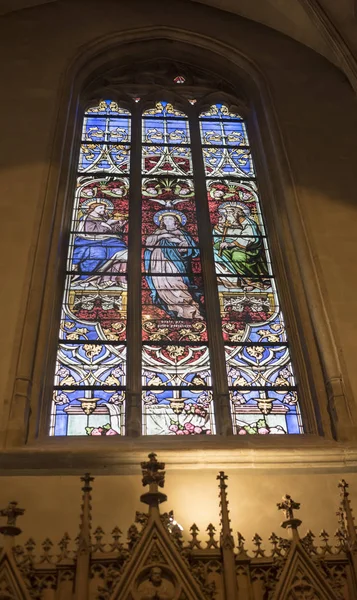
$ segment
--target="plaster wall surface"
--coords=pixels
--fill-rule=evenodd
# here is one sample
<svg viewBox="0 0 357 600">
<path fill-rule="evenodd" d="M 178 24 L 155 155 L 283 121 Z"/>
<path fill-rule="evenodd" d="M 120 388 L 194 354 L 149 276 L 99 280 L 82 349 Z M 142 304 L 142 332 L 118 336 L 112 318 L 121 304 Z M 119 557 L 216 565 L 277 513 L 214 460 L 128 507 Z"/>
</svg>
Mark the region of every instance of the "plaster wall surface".
<svg viewBox="0 0 357 600">
<path fill-rule="evenodd" d="M 355 181 L 357 118 L 355 97 L 344 75 L 323 58 L 294 41 L 259 24 L 197 4 L 173 0 L 169 3 L 134 1 L 126 5 L 106 0 L 99 2 L 89 1 L 85 3 L 79 1 L 50 3 L 3 17 L 0 22 L 0 55 L 8 57 L 0 62 L 0 79 L 3 91 L 0 100 L 1 161 L 0 178 L 0 270 L 2 277 L 0 324 L 1 338 L 0 401 L 4 407 L 4 424 L 12 391 L 24 319 L 34 318 L 27 310 L 27 299 L 45 194 L 59 106 L 66 69 L 84 46 L 103 36 L 136 28 L 162 25 L 188 30 L 193 39 L 199 33 L 238 50 L 257 64 L 269 87 L 291 168 L 299 205 L 324 302 L 317 310 L 327 310 L 327 319 L 336 341 L 337 352 L 352 390 L 357 389 L 357 371 L 355 367 L 355 351 L 357 331 L 357 286 L 355 272 L 357 254 Z M 290 493 L 303 503 L 302 516 L 306 528 L 335 530 L 338 473 L 334 472 L 293 474 L 286 471 L 272 474 L 253 470 L 240 474 L 235 471 L 229 483 L 233 524 L 248 538 L 257 531 L 265 536 L 280 525 L 274 506 L 284 492 Z M 75 531 L 79 509 L 79 482 L 74 476 L 3 477 L 0 489 L 0 502 L 16 499 L 28 509 L 22 524 L 27 535 L 60 537 L 65 528 Z M 168 508 L 174 508 L 179 522 L 186 528 L 195 520 L 202 530 L 209 522 L 218 523 L 215 472 L 206 470 L 198 479 L 194 471 L 180 471 L 167 477 Z M 134 510 L 139 507 L 140 479 L 137 474 L 123 477 L 98 477 L 93 497 L 95 520 L 108 530 L 118 522 L 124 528 L 133 520 Z M 57 522 L 55 516 L 64 505 L 69 525 Z M 348 478 L 357 495 L 357 476 L 350 474 Z M 45 267 L 48 254 L 39 256 Z M 54 233 L 48 230 L 48 244 Z"/>
</svg>

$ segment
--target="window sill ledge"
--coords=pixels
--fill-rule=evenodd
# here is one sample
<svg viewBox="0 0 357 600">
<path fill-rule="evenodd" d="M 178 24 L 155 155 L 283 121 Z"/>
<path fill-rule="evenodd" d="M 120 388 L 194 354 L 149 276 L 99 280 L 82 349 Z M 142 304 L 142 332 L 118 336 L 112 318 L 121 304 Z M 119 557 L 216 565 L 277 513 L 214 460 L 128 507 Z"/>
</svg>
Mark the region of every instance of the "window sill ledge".
<svg viewBox="0 0 357 600">
<path fill-rule="evenodd" d="M 117 438 L 96 439 L 86 438 L 48 438 L 20 448 L 13 448 L 3 451 L 0 458 L 0 475 L 74 474 L 89 471 L 93 474 L 124 474 L 139 472 L 139 465 L 149 452 L 155 451 L 166 464 L 167 469 L 224 469 L 245 470 L 243 469 L 286 471 L 294 470 L 319 472 L 352 471 L 357 469 L 357 442 L 340 443 L 322 438 L 315 435 L 277 436 L 251 436 L 227 437 L 215 436 L 174 440 L 172 436 L 167 437 Z"/>
</svg>

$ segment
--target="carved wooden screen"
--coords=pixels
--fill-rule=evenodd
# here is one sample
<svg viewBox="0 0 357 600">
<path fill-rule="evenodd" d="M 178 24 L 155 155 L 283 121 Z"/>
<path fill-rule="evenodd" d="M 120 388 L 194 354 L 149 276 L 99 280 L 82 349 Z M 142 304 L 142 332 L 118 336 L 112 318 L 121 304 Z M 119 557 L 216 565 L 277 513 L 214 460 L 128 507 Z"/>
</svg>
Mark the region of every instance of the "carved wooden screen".
<svg viewBox="0 0 357 600">
<path fill-rule="evenodd" d="M 50 427 L 51 435 L 122 435 L 126 432 L 147 435 L 210 435 L 225 432 L 223 413 L 230 410 L 232 431 L 237 434 L 280 434 L 303 432 L 297 390 L 283 317 L 281 313 L 245 122 L 222 103 L 201 111 L 194 100 L 181 101 L 179 107 L 165 100 L 149 103 L 135 97 L 132 107 L 103 99 L 85 112 L 67 264 L 67 271 L 61 319 Z"/>
</svg>

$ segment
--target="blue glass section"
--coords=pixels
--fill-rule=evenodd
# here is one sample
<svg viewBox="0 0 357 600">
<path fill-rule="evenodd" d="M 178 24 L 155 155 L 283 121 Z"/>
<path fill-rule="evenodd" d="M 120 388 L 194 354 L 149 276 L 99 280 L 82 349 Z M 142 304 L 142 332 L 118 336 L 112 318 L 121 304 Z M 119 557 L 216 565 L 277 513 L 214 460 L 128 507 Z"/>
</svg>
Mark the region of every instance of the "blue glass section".
<svg viewBox="0 0 357 600">
<path fill-rule="evenodd" d="M 128 145 L 110 145 L 110 146 L 95 144 L 82 144 L 80 154 L 78 171 L 83 173 L 86 172 L 94 173 L 100 171 L 107 171 L 113 173 L 127 173 L 129 170 L 130 148 Z"/>
<path fill-rule="evenodd" d="M 160 144 L 167 143 L 167 139 L 165 135 L 164 120 L 158 119 L 147 119 L 149 118 L 143 120 L 143 133 L 142 138 L 144 143 L 154 144 L 158 143 Z"/>
<path fill-rule="evenodd" d="M 106 137 L 106 118 L 90 117 L 84 118 L 84 123 L 82 133 L 82 140 L 89 142 L 96 142 L 105 141 Z"/>
<path fill-rule="evenodd" d="M 221 121 L 217 122 L 213 121 L 200 121 L 201 134 L 202 144 L 208 144 L 213 146 L 220 145 L 240 146 L 248 145 L 248 142 L 246 134 L 245 126 L 243 122 L 234 123 L 225 121 Z"/>
</svg>

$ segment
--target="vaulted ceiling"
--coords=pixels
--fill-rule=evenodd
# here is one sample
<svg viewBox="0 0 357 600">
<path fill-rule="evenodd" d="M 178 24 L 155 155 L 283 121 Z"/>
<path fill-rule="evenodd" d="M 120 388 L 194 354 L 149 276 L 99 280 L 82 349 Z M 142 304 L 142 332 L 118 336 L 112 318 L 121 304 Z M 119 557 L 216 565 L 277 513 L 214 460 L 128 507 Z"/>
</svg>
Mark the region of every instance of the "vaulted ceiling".
<svg viewBox="0 0 357 600">
<path fill-rule="evenodd" d="M 349 45 L 351 49 L 357 56 L 357 0 L 191 0 L 204 4 L 254 20 L 270 27 L 302 43 L 318 52 L 336 64 L 340 64 L 340 60 L 336 55 L 336 49 L 324 32 L 324 28 L 329 27 Z"/>
<path fill-rule="evenodd" d="M 349 47 L 354 55 L 357 56 L 357 0 L 190 0 L 197 2 L 259 22 L 285 34 L 315 50 L 333 62 L 342 65 L 336 53 L 336 49 L 325 34 L 326 23 L 321 27 L 321 20 L 327 19 L 327 23 Z M 0 0 L 0 16 L 11 12 L 30 8 L 34 6 L 56 1 L 58 0 Z"/>
</svg>

